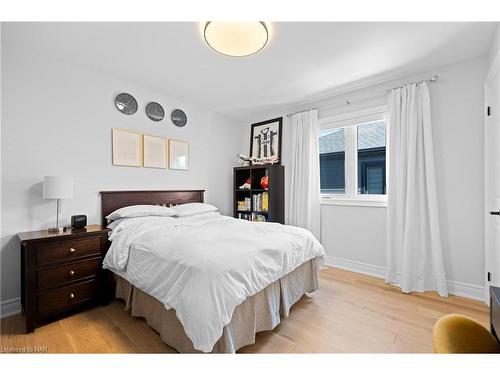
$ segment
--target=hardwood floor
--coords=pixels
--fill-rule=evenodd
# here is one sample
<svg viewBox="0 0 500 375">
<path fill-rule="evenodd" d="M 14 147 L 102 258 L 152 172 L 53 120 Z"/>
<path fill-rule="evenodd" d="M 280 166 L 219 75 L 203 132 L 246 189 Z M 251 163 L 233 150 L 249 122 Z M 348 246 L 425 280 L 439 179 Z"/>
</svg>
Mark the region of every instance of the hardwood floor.
<svg viewBox="0 0 500 375">
<path fill-rule="evenodd" d="M 441 298 L 433 292 L 419 293 L 407 295 L 400 292 L 398 288 L 386 285 L 381 279 L 333 268 L 329 268 L 321 272 L 320 290 L 301 299 L 292 309 L 289 318 L 283 320 L 274 331 L 258 333 L 255 344 L 239 349 L 241 353 L 415 353 L 432 351 L 431 333 L 434 322 L 440 317 L 449 313 L 461 313 L 471 317 L 488 327 L 488 307 L 483 303 L 458 297 Z M 95 308 L 38 328 L 31 334 L 23 334 L 23 316 L 15 316 L 1 320 L 1 350 L 21 348 L 40 352 L 57 353 L 169 353 L 176 352 L 161 341 L 159 335 L 147 325 L 143 319 L 130 317 L 122 302 L 116 301 L 107 306 Z"/>
</svg>

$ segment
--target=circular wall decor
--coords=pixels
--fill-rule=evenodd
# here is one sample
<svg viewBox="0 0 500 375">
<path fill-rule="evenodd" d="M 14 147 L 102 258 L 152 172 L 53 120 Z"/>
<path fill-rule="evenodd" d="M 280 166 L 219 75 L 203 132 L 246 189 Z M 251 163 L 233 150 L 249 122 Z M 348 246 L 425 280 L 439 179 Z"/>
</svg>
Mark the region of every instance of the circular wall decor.
<svg viewBox="0 0 500 375">
<path fill-rule="evenodd" d="M 185 112 L 180 109 L 176 109 L 172 111 L 171 115 L 171 119 L 175 126 L 182 127 L 186 125 L 187 121 L 187 117 L 185 113 Z"/>
<path fill-rule="evenodd" d="M 123 113 L 128 115 L 132 115 L 133 114 L 137 111 L 138 107 L 138 105 L 136 99 L 131 95 L 127 93 L 121 93 L 115 97 L 115 104 L 118 110 Z"/>
<path fill-rule="evenodd" d="M 160 104 L 156 102 L 149 102 L 146 106 L 146 113 L 149 118 L 154 121 L 159 121 L 163 120 L 164 116 L 164 110 Z"/>
</svg>

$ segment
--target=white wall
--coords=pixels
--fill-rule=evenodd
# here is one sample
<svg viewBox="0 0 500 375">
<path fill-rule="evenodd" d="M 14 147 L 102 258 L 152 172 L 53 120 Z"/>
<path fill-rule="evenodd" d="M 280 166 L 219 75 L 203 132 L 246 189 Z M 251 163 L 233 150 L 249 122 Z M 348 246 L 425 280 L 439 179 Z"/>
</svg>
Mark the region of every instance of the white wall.
<svg viewBox="0 0 500 375">
<path fill-rule="evenodd" d="M 386 235 L 386 207 L 380 207 L 352 206 L 338 205 L 321 205 L 321 220 L 322 224 L 321 237 L 321 241 L 329 256 L 337 258 L 336 262 L 343 260 L 371 265 L 378 267 L 385 267 Z"/>
<path fill-rule="evenodd" d="M 483 161 L 483 85 L 487 62 L 487 57 L 475 59 L 400 78 L 348 93 L 328 98 L 317 102 L 298 105 L 294 108 L 287 108 L 288 113 L 315 107 L 320 108 L 319 117 L 323 118 L 339 114 L 385 104 L 385 96 L 388 89 L 410 82 L 428 78 L 436 73 L 440 79 L 430 88 L 439 205 L 443 247 L 446 272 L 453 291 L 460 294 L 464 287 L 475 296 L 482 296 L 484 278 Z M 321 240 L 329 256 L 344 266 L 345 260 L 368 265 L 377 272 L 382 274 L 386 263 L 386 208 L 330 205 L 323 205 L 321 209 L 322 235 Z M 282 115 L 285 111 L 275 111 L 247 121 L 251 123 Z M 248 129 L 240 140 L 242 149 L 247 152 L 249 133 Z M 350 102 L 349 106 L 345 104 L 347 98 Z M 457 285 L 463 288 L 457 291 Z"/>
<path fill-rule="evenodd" d="M 496 31 L 495 31 L 488 54 L 487 59 L 488 57 L 488 66 L 489 68 L 492 64 L 495 57 L 496 57 L 500 50 L 500 25 L 497 25 Z"/>
<path fill-rule="evenodd" d="M 16 299 L 20 294 L 20 251 L 16 233 L 46 228 L 55 223 L 55 201 L 41 200 L 43 175 L 66 175 L 75 177 L 74 199 L 63 201 L 62 218 L 63 224 L 68 224 L 71 214 L 87 214 L 89 223 L 100 223 L 100 202 L 99 191 L 125 189 L 206 189 L 206 201 L 216 204 L 223 213 L 232 213 L 232 167 L 237 164 L 236 153 L 239 149 L 241 124 L 215 114 L 114 76 L 80 67 L 76 64 L 62 63 L 55 58 L 36 55 L 10 44 L 4 40 L 2 44 L 2 194 L 1 301 Z M 114 126 L 144 133 L 188 141 L 190 145 L 190 171 L 181 171 L 111 166 L 111 130 Z M 176 128 L 167 116 L 161 123 L 149 120 L 144 113 L 144 106 L 151 99 L 162 104 L 168 117 L 174 107 L 184 109 L 188 117 L 188 125 L 183 128 Z M 134 95 L 140 105 L 137 113 L 131 116 L 121 114 L 114 106 L 114 97 L 121 92 L 128 92 Z"/>
</svg>

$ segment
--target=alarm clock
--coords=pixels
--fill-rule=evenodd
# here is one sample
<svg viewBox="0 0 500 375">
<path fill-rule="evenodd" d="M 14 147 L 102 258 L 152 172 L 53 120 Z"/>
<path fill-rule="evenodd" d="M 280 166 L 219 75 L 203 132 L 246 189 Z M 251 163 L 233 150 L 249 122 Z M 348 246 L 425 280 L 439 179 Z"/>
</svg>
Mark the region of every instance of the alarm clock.
<svg viewBox="0 0 500 375">
<path fill-rule="evenodd" d="M 71 216 L 71 224 L 72 228 L 79 229 L 80 229 L 84 228 L 87 224 L 87 216 L 85 215 L 75 215 Z"/>
</svg>

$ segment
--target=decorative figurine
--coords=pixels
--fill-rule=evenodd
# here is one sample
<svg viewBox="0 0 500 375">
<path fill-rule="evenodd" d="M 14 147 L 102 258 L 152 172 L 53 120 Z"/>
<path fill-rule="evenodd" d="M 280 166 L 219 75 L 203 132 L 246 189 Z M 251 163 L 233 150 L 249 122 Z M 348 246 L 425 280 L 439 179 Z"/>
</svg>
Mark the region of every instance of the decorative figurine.
<svg viewBox="0 0 500 375">
<path fill-rule="evenodd" d="M 251 166 L 252 164 L 252 158 L 249 157 L 249 156 L 239 153 L 237 155 L 238 159 L 239 158 L 242 165 L 243 166 Z"/>
<path fill-rule="evenodd" d="M 246 155 L 239 153 L 237 155 L 240 160 L 242 164 L 242 166 L 263 165 L 270 164 L 274 164 L 278 162 L 278 160 L 270 158 L 258 158 L 250 157 Z"/>
<path fill-rule="evenodd" d="M 253 158 L 253 165 L 263 165 L 274 164 L 278 163 L 278 160 L 270 158 Z"/>
</svg>

